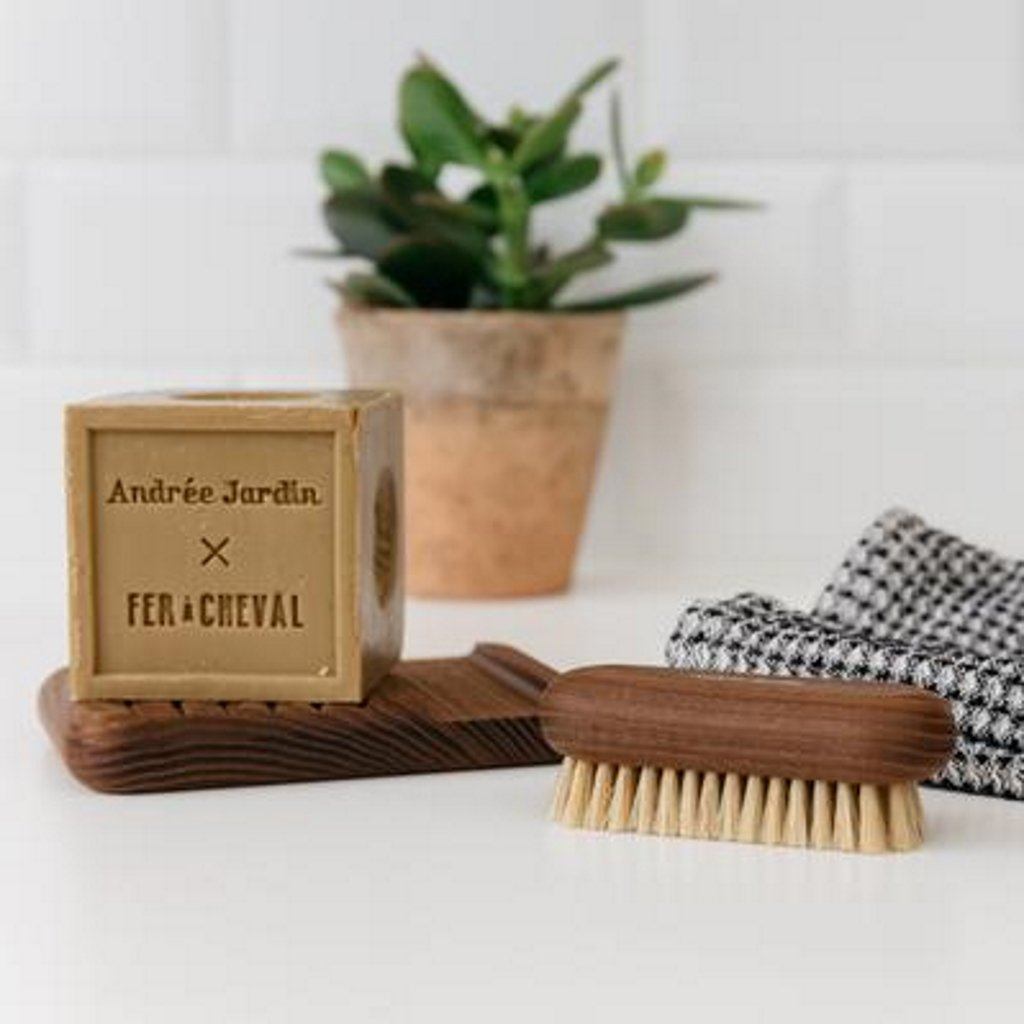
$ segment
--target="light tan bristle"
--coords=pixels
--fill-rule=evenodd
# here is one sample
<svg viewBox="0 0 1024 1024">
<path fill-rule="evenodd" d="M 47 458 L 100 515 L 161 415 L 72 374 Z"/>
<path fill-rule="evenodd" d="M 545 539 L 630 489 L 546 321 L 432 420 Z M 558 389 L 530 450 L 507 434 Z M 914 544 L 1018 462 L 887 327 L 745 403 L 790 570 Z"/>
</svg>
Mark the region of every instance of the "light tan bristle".
<svg viewBox="0 0 1024 1024">
<path fill-rule="evenodd" d="M 631 766 L 620 766 L 616 774 L 607 826 L 610 831 L 625 831 L 630 828 L 631 814 L 634 805 L 637 782 L 637 770 Z"/>
<path fill-rule="evenodd" d="M 717 838 L 719 822 L 720 790 L 720 778 L 718 774 L 713 772 L 708 772 L 703 775 L 701 782 L 696 831 L 696 838 Z"/>
<path fill-rule="evenodd" d="M 568 756 L 563 759 L 560 768 L 550 811 L 551 820 L 561 821 L 567 799 L 576 760 Z"/>
<path fill-rule="evenodd" d="M 740 776 L 735 773 L 726 774 L 722 792 L 719 819 L 719 827 L 718 838 L 724 841 L 732 841 L 738 838 L 743 792 L 743 784 Z"/>
<path fill-rule="evenodd" d="M 923 838 L 921 804 L 916 784 L 902 783 L 889 786 L 800 780 L 658 768 L 650 765 L 640 768 L 591 762 L 566 757 L 558 777 L 551 816 L 571 828 L 634 832 L 862 852 L 905 851 L 919 846 Z"/>
<path fill-rule="evenodd" d="M 783 779 L 774 777 L 769 779 L 762 816 L 762 821 L 760 842 L 771 845 L 777 845 L 782 842 L 784 818 L 786 803 L 786 785 Z"/>
<path fill-rule="evenodd" d="M 813 786 L 810 839 L 811 845 L 816 849 L 830 849 L 833 844 L 834 812 L 834 802 L 833 787 L 831 783 L 819 780 L 815 780 Z"/>
<path fill-rule="evenodd" d="M 794 779 L 790 781 L 783 831 L 783 841 L 786 845 L 801 847 L 808 845 L 809 829 L 809 810 L 808 789 L 806 781 L 802 779 Z"/>
<path fill-rule="evenodd" d="M 832 845 L 836 848 L 846 851 L 856 851 L 859 828 L 857 816 L 857 798 L 852 785 L 848 783 L 842 782 L 837 784 L 834 822 L 833 841 Z"/>
<path fill-rule="evenodd" d="M 765 787 L 763 778 L 759 776 L 749 776 L 746 783 L 740 817 L 738 836 L 740 842 L 755 843 L 760 841 L 761 823 L 764 806 Z"/>
<path fill-rule="evenodd" d="M 678 773 L 672 769 L 666 769 L 661 772 L 661 776 L 658 793 L 658 799 L 655 828 L 657 834 L 664 836 L 678 836 L 679 830 L 679 802 L 680 798 Z"/>
<path fill-rule="evenodd" d="M 562 818 L 563 823 L 572 828 L 581 828 L 584 823 L 586 811 L 589 801 L 594 774 L 593 765 L 589 762 L 577 760 L 574 765 Z"/>
<path fill-rule="evenodd" d="M 923 837 L 923 832 L 924 812 L 919 789 L 916 785 L 910 785 L 910 795 L 913 806 L 913 814 L 917 821 L 919 830 Z"/>
<path fill-rule="evenodd" d="M 699 807 L 700 781 L 700 774 L 690 768 L 684 772 L 681 791 L 680 808 L 680 836 L 691 838 L 696 836 Z"/>
<path fill-rule="evenodd" d="M 650 834 L 654 832 L 657 804 L 657 797 L 659 770 L 651 766 L 644 766 L 641 770 L 636 802 L 637 808 L 637 831 Z"/>
<path fill-rule="evenodd" d="M 587 808 L 584 823 L 585 829 L 598 830 L 605 828 L 612 796 L 612 788 L 615 771 L 612 765 L 604 763 L 599 763 L 595 771 L 591 795 Z"/>
<path fill-rule="evenodd" d="M 889 824 L 889 840 L 893 849 L 901 851 L 914 848 L 922 842 L 921 820 L 917 807 L 919 799 L 917 787 L 905 783 L 889 786 L 887 815 Z"/>
<path fill-rule="evenodd" d="M 883 805 L 883 800 L 879 785 L 860 785 L 859 794 L 860 843 L 860 849 L 866 852 L 878 853 L 886 851 L 889 844 L 887 826 Z"/>
</svg>

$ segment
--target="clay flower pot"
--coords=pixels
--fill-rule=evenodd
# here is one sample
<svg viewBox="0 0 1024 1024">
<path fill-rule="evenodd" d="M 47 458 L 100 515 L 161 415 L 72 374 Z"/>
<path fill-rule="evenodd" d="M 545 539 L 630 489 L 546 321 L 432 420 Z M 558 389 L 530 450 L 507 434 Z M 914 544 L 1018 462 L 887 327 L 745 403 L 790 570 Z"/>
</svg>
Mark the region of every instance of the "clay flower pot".
<svg viewBox="0 0 1024 1024">
<path fill-rule="evenodd" d="M 505 597 L 561 592 L 568 587 L 601 446 L 625 318 L 619 313 L 567 315 L 509 311 L 402 311 L 346 306 L 338 312 L 350 380 L 357 387 L 393 386 L 405 397 L 407 590 L 415 595 L 442 597 Z"/>
</svg>

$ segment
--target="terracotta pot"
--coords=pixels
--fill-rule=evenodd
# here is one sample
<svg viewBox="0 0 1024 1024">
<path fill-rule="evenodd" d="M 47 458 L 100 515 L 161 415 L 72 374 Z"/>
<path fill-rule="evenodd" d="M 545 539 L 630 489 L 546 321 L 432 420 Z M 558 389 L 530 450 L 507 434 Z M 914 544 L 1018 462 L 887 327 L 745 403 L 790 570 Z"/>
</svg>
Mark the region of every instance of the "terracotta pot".
<svg viewBox="0 0 1024 1024">
<path fill-rule="evenodd" d="M 391 311 L 345 306 L 339 314 L 350 380 L 355 387 L 392 386 L 402 390 L 406 404 L 406 490 L 407 590 L 419 596 L 490 597 L 562 592 L 569 584 L 604 431 L 624 321 L 619 313 L 572 315 L 494 311 Z"/>
</svg>

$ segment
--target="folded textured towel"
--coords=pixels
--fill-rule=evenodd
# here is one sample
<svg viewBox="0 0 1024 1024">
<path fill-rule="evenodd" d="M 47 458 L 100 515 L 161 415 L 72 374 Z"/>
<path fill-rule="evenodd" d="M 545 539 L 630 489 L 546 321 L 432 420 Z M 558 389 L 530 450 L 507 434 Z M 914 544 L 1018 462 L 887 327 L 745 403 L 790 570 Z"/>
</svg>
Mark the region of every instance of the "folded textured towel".
<svg viewBox="0 0 1024 1024">
<path fill-rule="evenodd" d="M 934 529 L 912 514 L 895 509 L 883 515 L 865 532 L 834 575 L 811 613 L 796 611 L 773 599 L 747 593 L 723 602 L 697 602 L 683 611 L 666 647 L 666 661 L 673 667 L 762 674 L 894 681 L 930 690 L 951 701 L 960 736 L 951 762 L 931 781 L 945 787 L 1024 800 L 1024 563 L 998 556 Z"/>
</svg>

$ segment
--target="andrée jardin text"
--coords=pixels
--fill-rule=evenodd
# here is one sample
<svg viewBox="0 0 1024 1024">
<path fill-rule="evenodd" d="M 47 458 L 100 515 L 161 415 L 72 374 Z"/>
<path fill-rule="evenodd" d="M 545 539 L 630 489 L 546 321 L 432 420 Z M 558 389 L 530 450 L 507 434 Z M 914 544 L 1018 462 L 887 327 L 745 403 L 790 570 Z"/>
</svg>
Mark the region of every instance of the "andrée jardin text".
<svg viewBox="0 0 1024 1024">
<path fill-rule="evenodd" d="M 114 482 L 104 502 L 109 505 L 122 505 L 207 506 L 216 504 L 237 505 L 316 506 L 323 504 L 323 498 L 317 485 L 292 478 L 280 478 L 272 484 L 256 484 L 233 478 L 214 483 L 199 481 L 190 476 L 179 483 L 170 482 L 161 477 L 155 477 L 144 483 L 126 482 L 119 476 Z"/>
</svg>

